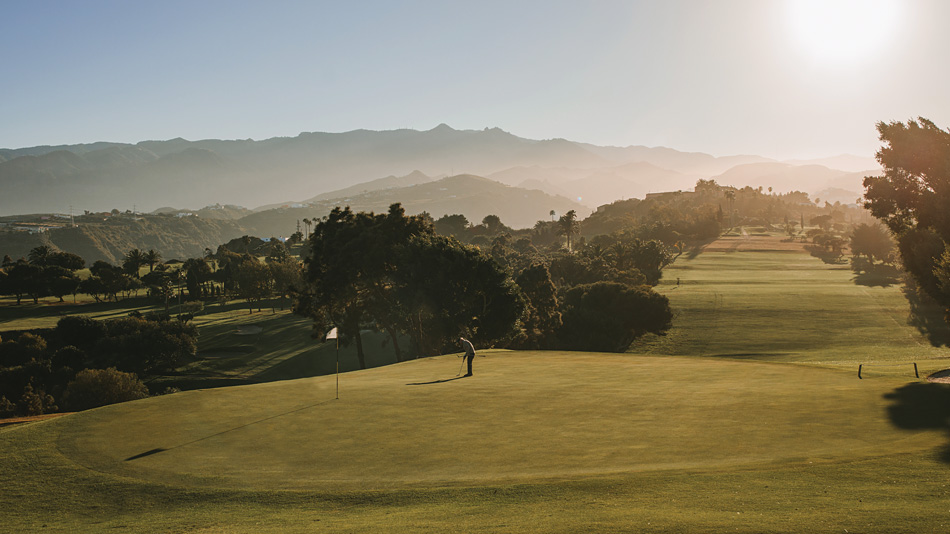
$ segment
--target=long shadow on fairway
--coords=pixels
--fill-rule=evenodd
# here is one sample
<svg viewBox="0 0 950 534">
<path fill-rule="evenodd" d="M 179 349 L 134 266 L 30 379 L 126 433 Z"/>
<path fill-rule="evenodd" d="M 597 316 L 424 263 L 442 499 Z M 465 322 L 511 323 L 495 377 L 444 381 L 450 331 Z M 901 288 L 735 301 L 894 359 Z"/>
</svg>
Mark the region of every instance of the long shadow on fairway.
<svg viewBox="0 0 950 534">
<path fill-rule="evenodd" d="M 886 399 L 893 401 L 892 405 L 888 407 L 888 414 L 893 424 L 899 428 L 909 430 L 944 430 L 950 435 L 950 384 L 932 383 L 911 383 L 897 389 L 893 392 L 885 395 Z M 940 452 L 939 459 L 945 463 L 950 463 L 950 443 Z"/>
<path fill-rule="evenodd" d="M 910 314 L 907 322 L 928 338 L 932 346 L 938 347 L 950 345 L 950 328 L 944 318 L 944 309 L 930 298 L 922 295 L 913 287 L 908 285 L 903 288 L 903 292 L 910 306 Z"/>
<path fill-rule="evenodd" d="M 407 383 L 406 385 L 414 386 L 425 385 L 429 385 L 449 382 L 466 378 L 463 376 L 459 376 L 453 378 L 437 380 L 428 382 L 416 383 Z"/>
<path fill-rule="evenodd" d="M 267 417 L 241 425 L 187 442 L 165 448 L 155 448 L 129 457 L 124 460 L 126 462 L 168 451 L 180 448 L 209 439 L 237 430 L 294 413 L 335 401 L 337 399 L 331 399 L 298 408 L 282 413 Z"/>
</svg>

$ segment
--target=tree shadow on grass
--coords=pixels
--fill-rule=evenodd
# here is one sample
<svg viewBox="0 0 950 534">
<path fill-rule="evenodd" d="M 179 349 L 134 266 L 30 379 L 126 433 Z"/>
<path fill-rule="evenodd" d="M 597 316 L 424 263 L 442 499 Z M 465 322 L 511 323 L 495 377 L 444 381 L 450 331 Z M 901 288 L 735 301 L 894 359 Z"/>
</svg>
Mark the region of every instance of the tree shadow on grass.
<svg viewBox="0 0 950 534">
<path fill-rule="evenodd" d="M 883 396 L 893 403 L 888 407 L 888 414 L 892 422 L 896 427 L 907 430 L 944 430 L 950 439 L 950 384 L 930 383 L 910 383 L 895 390 Z M 950 443 L 940 451 L 939 460 L 950 465 Z"/>
<path fill-rule="evenodd" d="M 903 292 L 910 306 L 910 312 L 907 323 L 917 328 L 920 333 L 927 337 L 933 347 L 950 346 L 950 326 L 945 319 L 944 309 L 929 297 L 921 294 L 912 283 L 904 286 Z"/>
<path fill-rule="evenodd" d="M 700 255 L 704 250 L 705 246 L 719 239 L 719 236 L 714 238 L 708 238 L 691 244 L 690 248 L 683 255 L 689 260 L 694 259 Z"/>
<path fill-rule="evenodd" d="M 853 279 L 855 284 L 872 287 L 888 287 L 897 284 L 901 281 L 902 273 L 897 267 L 880 264 L 872 266 L 866 270 L 857 273 Z"/>
</svg>

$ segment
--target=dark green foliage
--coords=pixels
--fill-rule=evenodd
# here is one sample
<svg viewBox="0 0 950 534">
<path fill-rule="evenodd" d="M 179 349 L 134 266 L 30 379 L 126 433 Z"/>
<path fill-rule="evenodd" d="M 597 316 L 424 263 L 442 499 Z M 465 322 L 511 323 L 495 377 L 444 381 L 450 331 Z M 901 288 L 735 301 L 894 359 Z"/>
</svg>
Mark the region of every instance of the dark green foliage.
<svg viewBox="0 0 950 534">
<path fill-rule="evenodd" d="M 465 216 L 460 214 L 444 215 L 434 222 L 433 226 L 436 233 L 448 236 L 453 236 L 462 241 L 466 241 L 468 231 L 470 227 L 469 222 Z"/>
<path fill-rule="evenodd" d="M 72 346 L 88 353 L 93 349 L 100 340 L 107 335 L 106 322 L 95 320 L 85 316 L 74 315 L 61 318 L 58 322 L 53 332 L 53 336 L 61 346 Z"/>
<path fill-rule="evenodd" d="M 896 244 L 886 228 L 879 224 L 860 224 L 853 229 L 850 238 L 850 248 L 853 256 L 864 256 L 872 265 L 875 261 L 892 262 Z"/>
<path fill-rule="evenodd" d="M 62 303 L 64 295 L 73 294 L 78 290 L 80 283 L 80 279 L 73 272 L 66 268 L 54 265 L 49 265 L 43 269 L 42 275 L 43 283 L 45 286 L 45 293 L 59 298 Z"/>
<path fill-rule="evenodd" d="M 146 259 L 146 255 L 141 250 L 134 248 L 129 251 L 124 257 L 122 267 L 125 273 L 133 277 L 138 278 L 140 268 L 148 263 Z"/>
<path fill-rule="evenodd" d="M 98 301 L 102 299 L 118 301 L 118 294 L 123 293 L 128 294 L 142 287 L 142 281 L 126 273 L 122 268 L 113 265 L 99 259 L 90 268 L 91 276 L 80 283 L 79 290 L 92 296 Z"/>
<path fill-rule="evenodd" d="M 481 253 L 477 248 L 461 244 L 455 239 L 429 235 L 420 235 L 413 238 L 399 250 L 398 266 L 393 275 L 396 284 L 398 300 L 405 311 L 405 327 L 421 354 L 436 354 L 444 350 L 453 350 L 458 335 L 467 334 L 478 346 L 490 346 L 508 338 L 516 333 L 516 325 L 524 309 L 524 301 L 517 287 L 495 261 Z"/>
<path fill-rule="evenodd" d="M 144 398 L 148 396 L 148 390 L 135 374 L 122 372 L 110 367 L 106 369 L 87 369 L 79 372 L 66 388 L 64 395 L 64 401 L 66 409 L 73 411 L 85 410 L 101 406 Z"/>
<path fill-rule="evenodd" d="M 44 359 L 47 348 L 47 343 L 44 338 L 32 333 L 21 333 L 16 340 L 4 340 L 0 345 L 0 367 L 12 367 L 25 365 L 33 361 L 40 361 Z"/>
<path fill-rule="evenodd" d="M 17 403 L 17 413 L 27 416 L 41 415 L 45 413 L 55 412 L 58 408 L 53 397 L 41 389 L 35 390 L 32 383 L 25 385 L 21 399 Z"/>
<path fill-rule="evenodd" d="M 190 258 L 183 263 L 182 268 L 185 272 L 185 278 L 189 299 L 193 300 L 197 299 L 210 292 L 207 285 L 211 280 L 213 275 L 212 269 L 204 258 Z"/>
<path fill-rule="evenodd" d="M 672 314 L 666 297 L 655 292 L 647 286 L 634 287 L 612 282 L 599 282 L 594 284 L 578 286 L 570 289 L 565 293 L 562 303 L 562 316 L 563 324 L 559 336 L 562 347 L 571 350 L 582 350 L 612 352 L 624 352 L 636 338 L 646 333 L 663 333 L 671 327 Z"/>
<path fill-rule="evenodd" d="M 97 367 L 114 366 L 121 370 L 144 375 L 171 368 L 186 359 L 194 356 L 197 350 L 195 339 L 198 333 L 195 327 L 179 321 L 156 321 L 130 317 L 105 321 L 108 333 L 98 341 L 91 352 L 92 357 Z"/>
<path fill-rule="evenodd" d="M 16 296 L 18 306 L 24 296 L 30 296 L 34 301 L 34 303 L 38 302 L 39 297 L 45 296 L 45 287 L 43 277 L 43 268 L 37 265 L 21 261 L 19 261 L 14 264 L 4 269 L 8 275 L 5 284 L 7 293 Z"/>
<path fill-rule="evenodd" d="M 47 258 L 47 265 L 54 266 L 58 266 L 73 271 L 85 268 L 85 260 L 78 255 L 66 252 L 56 252 L 51 254 Z"/>
<path fill-rule="evenodd" d="M 919 286 L 944 306 L 950 306 L 950 290 L 941 281 L 942 275 L 934 272 L 944 270 L 942 259 L 950 243 L 950 139 L 950 132 L 939 128 L 926 118 L 906 122 L 878 123 L 879 138 L 885 144 L 876 155 L 884 170 L 884 176 L 864 178 L 866 207 L 896 235 L 903 265 L 916 280 Z"/>
<path fill-rule="evenodd" d="M 516 281 L 526 301 L 526 308 L 522 320 L 523 334 L 518 343 L 519 348 L 532 349 L 550 349 L 557 347 L 557 334 L 562 324 L 561 315 L 559 310 L 557 290 L 551 279 L 547 266 L 542 263 L 537 263 L 522 271 Z"/>
<path fill-rule="evenodd" d="M 253 304 L 257 303 L 259 312 L 262 299 L 270 296 L 273 289 L 273 279 L 267 265 L 260 262 L 251 257 L 248 261 L 244 261 L 237 265 L 233 273 L 233 279 L 238 296 L 245 299 L 248 303 L 250 310 L 253 311 Z"/>
</svg>

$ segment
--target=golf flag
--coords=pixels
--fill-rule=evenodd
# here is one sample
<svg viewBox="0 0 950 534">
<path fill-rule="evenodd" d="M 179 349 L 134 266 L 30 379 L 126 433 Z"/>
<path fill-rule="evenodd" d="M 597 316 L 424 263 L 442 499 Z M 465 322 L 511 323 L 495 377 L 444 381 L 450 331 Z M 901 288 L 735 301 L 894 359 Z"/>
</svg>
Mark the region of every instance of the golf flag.
<svg viewBox="0 0 950 534">
<path fill-rule="evenodd" d="M 337 331 L 337 327 L 333 327 L 326 335 L 326 340 L 332 339 L 336 339 L 338 338 Z"/>
</svg>

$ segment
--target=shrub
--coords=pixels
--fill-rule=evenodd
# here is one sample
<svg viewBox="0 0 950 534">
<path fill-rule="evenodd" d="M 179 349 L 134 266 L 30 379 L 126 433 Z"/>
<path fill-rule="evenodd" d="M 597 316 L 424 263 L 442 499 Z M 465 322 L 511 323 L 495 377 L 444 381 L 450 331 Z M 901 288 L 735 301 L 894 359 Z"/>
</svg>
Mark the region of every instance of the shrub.
<svg viewBox="0 0 950 534">
<path fill-rule="evenodd" d="M 134 373 L 127 373 L 119 371 L 114 368 L 107 369 L 86 369 L 79 372 L 76 376 L 67 386 L 64 396 L 64 402 L 67 409 L 75 411 L 83 410 L 111 404 L 144 398 L 148 396 L 148 389 Z"/>
<path fill-rule="evenodd" d="M 558 334 L 563 348 L 571 350 L 614 352 L 624 352 L 635 339 L 647 333 L 661 334 L 671 327 L 672 314 L 667 297 L 655 292 L 648 286 L 629 286 L 612 282 L 599 282 L 594 284 L 578 286 L 567 291 L 562 302 L 562 326 Z"/>
<path fill-rule="evenodd" d="M 24 392 L 17 406 L 17 412 L 27 416 L 41 415 L 45 413 L 54 412 L 59 408 L 55 404 L 54 398 L 42 390 L 34 390 L 32 384 L 29 384 L 24 388 Z"/>
</svg>

